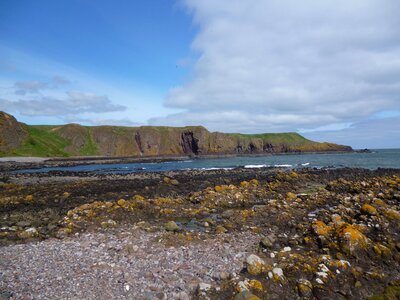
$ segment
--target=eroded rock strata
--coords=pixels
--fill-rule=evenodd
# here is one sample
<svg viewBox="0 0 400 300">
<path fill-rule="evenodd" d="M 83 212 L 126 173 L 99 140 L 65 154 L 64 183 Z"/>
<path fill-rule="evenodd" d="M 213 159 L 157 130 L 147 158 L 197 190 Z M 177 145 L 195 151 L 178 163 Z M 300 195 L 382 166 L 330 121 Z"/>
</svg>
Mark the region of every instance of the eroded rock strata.
<svg viewBox="0 0 400 300">
<path fill-rule="evenodd" d="M 309 140 L 296 133 L 242 134 L 230 134 L 215 132 L 210 132 L 202 126 L 174 127 L 143 126 L 139 127 L 105 126 L 83 126 L 76 124 L 70 124 L 58 126 L 31 126 L 17 122 L 15 118 L 4 112 L 0 112 L 0 156 L 40 156 L 44 157 L 71 156 L 134 156 L 139 157 L 162 156 L 175 156 L 184 155 L 188 156 L 209 155 L 281 153 L 302 152 L 352 151 L 351 147 L 328 143 L 320 143 Z"/>
</svg>

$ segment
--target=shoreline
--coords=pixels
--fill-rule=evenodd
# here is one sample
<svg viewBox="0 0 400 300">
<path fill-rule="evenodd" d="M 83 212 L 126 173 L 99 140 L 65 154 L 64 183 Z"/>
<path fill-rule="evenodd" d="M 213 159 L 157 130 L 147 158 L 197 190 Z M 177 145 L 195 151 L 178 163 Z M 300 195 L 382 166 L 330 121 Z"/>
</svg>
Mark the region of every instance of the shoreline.
<svg viewBox="0 0 400 300">
<path fill-rule="evenodd" d="M 97 164 L 110 164 L 133 163 L 154 163 L 174 161 L 194 160 L 219 159 L 239 157 L 261 157 L 282 156 L 320 154 L 345 154 L 352 153 L 357 154 L 357 151 L 324 151 L 320 152 L 301 152 L 279 153 L 242 154 L 205 155 L 191 156 L 164 156 L 142 157 L 107 157 L 101 156 L 87 157 L 83 156 L 79 157 L 0 157 L 0 172 L 11 171 L 25 169 L 33 169 L 51 167 L 64 167 Z"/>
</svg>

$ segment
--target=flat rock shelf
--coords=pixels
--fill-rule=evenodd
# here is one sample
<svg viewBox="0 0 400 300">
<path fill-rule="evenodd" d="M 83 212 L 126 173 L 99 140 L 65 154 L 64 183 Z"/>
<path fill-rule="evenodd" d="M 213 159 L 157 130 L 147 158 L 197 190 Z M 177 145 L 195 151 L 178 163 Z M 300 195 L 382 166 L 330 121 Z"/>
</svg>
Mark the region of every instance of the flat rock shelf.
<svg viewBox="0 0 400 300">
<path fill-rule="evenodd" d="M 66 173 L 40 174 L 2 173 L 0 187 L 0 298 L 5 299 L 393 299 L 400 296 L 400 235 L 400 169 L 304 169 L 298 170 L 259 168 L 261 169 L 206 170 L 121 174 Z"/>
</svg>

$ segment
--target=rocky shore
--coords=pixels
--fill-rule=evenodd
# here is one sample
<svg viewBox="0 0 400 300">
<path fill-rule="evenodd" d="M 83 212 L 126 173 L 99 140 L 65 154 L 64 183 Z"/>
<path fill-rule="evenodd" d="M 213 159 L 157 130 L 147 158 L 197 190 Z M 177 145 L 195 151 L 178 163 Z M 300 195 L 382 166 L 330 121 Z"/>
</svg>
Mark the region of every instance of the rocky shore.
<svg viewBox="0 0 400 300">
<path fill-rule="evenodd" d="M 87 173 L 17 174 L 2 172 L 0 180 L 0 299 L 313 299 L 400 299 L 400 169 L 380 169 L 373 171 L 361 169 L 306 169 L 299 171 L 263 168 L 258 170 L 247 169 L 128 174 L 124 175 L 99 175 Z"/>
</svg>

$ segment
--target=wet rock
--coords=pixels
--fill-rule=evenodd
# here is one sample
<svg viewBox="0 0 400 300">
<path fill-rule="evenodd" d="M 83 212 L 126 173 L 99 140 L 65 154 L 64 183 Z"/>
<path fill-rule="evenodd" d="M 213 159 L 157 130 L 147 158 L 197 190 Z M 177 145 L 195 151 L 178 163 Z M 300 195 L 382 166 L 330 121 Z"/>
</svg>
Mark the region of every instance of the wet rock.
<svg viewBox="0 0 400 300">
<path fill-rule="evenodd" d="M 23 231 L 18 233 L 18 237 L 22 238 L 23 239 L 33 238 L 38 236 L 39 234 L 38 230 L 34 227 L 31 227 Z"/>
<path fill-rule="evenodd" d="M 243 291 L 235 295 L 236 296 L 232 299 L 235 300 L 261 300 L 260 298 L 253 294 L 249 291 Z"/>
<path fill-rule="evenodd" d="M 377 211 L 376 208 L 369 204 L 364 204 L 361 208 L 361 212 L 364 214 L 373 216 L 377 215 Z"/>
<path fill-rule="evenodd" d="M 297 198 L 297 195 L 296 194 L 292 192 L 288 192 L 286 195 L 286 199 L 289 201 L 291 201 Z"/>
<path fill-rule="evenodd" d="M 185 292 L 183 291 L 178 293 L 177 293 L 174 298 L 174 299 L 179 300 L 190 300 L 190 299 L 189 295 Z"/>
<path fill-rule="evenodd" d="M 367 237 L 354 226 L 349 224 L 344 224 L 338 231 L 338 235 L 341 240 L 340 241 L 341 247 L 344 253 L 345 252 L 351 254 L 355 254 L 357 251 L 365 249 L 371 244 Z"/>
<path fill-rule="evenodd" d="M 112 228 L 117 226 L 117 222 L 113 221 L 115 220 L 109 219 L 108 220 L 100 223 L 100 225 L 104 228 Z"/>
<path fill-rule="evenodd" d="M 173 180 L 170 180 L 170 184 L 174 185 L 176 185 L 174 186 L 179 185 L 179 181 L 175 179 L 171 179 Z"/>
<path fill-rule="evenodd" d="M 1 291 L 0 294 L 0 299 L 3 300 L 8 300 L 12 298 L 13 297 L 13 293 L 8 291 Z"/>
<path fill-rule="evenodd" d="M 218 234 L 222 233 L 226 233 L 228 231 L 225 227 L 221 226 L 217 226 L 215 230 L 216 233 Z"/>
<path fill-rule="evenodd" d="M 203 296 L 205 296 L 212 288 L 212 286 L 211 285 L 207 283 L 202 282 L 198 284 L 197 291 L 198 295 Z"/>
<path fill-rule="evenodd" d="M 31 225 L 31 222 L 27 221 L 19 221 L 21 222 L 17 222 L 16 225 L 16 226 L 23 227 L 27 227 Z"/>
<path fill-rule="evenodd" d="M 270 234 L 266 236 L 261 239 L 260 244 L 261 246 L 268 249 L 272 248 L 274 244 L 276 241 L 276 237 L 273 233 Z"/>
<path fill-rule="evenodd" d="M 175 223 L 177 222 L 172 221 L 168 221 L 170 222 L 167 222 L 164 226 L 166 230 L 167 231 L 174 232 L 179 230 L 181 228 Z"/>
<path fill-rule="evenodd" d="M 257 255 L 251 254 L 246 258 L 247 268 L 248 272 L 252 275 L 256 275 L 260 274 L 266 270 L 266 263 L 259 257 Z"/>
<path fill-rule="evenodd" d="M 299 279 L 296 285 L 298 293 L 300 297 L 304 297 L 308 298 L 312 296 L 312 291 L 313 287 L 311 282 L 305 279 Z"/>
</svg>

